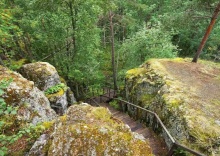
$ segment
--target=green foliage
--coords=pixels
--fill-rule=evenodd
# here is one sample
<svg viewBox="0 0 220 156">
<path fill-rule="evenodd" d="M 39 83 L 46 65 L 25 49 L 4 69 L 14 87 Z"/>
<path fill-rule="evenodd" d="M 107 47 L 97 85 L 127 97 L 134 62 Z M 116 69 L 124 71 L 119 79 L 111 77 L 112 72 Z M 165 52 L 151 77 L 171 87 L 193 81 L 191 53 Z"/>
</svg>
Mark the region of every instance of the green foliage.
<svg viewBox="0 0 220 156">
<path fill-rule="evenodd" d="M 3 98 L 1 97 L 4 93 L 4 88 L 5 90 L 12 81 L 12 79 L 8 80 L 2 80 L 0 83 L 0 131 L 1 133 L 0 138 L 1 142 L 0 149 L 0 155 L 5 155 L 7 152 L 6 144 L 7 146 L 10 143 L 12 143 L 18 139 L 20 135 L 18 137 L 17 135 L 7 136 L 2 133 L 3 132 L 5 131 L 5 127 L 7 127 L 8 122 L 7 118 L 14 118 L 17 112 L 17 109 L 11 106 L 8 106 L 5 102 Z"/>
<path fill-rule="evenodd" d="M 21 59 L 17 61 L 16 61 L 12 59 L 11 59 L 7 61 L 5 61 L 5 65 L 11 70 L 15 71 L 22 67 L 22 65 L 23 65 L 28 61 L 25 59 Z"/>
<path fill-rule="evenodd" d="M 8 80 L 3 80 L 0 82 L 0 117 L 1 117 L 5 115 L 15 115 L 16 113 L 16 108 L 12 107 L 13 106 L 8 106 L 5 102 L 3 98 L 1 98 L 1 97 L 4 93 L 4 88 L 5 90 L 12 81 L 12 79 Z M 3 125 L 2 120 L 0 123 L 0 130 Z"/>
<path fill-rule="evenodd" d="M 149 21 L 154 22 L 160 21 L 165 28 L 165 30 L 169 30 L 174 29 L 176 33 L 173 37 L 174 44 L 178 44 L 179 50 L 179 56 L 192 56 L 196 52 L 204 34 L 206 29 L 208 26 L 215 8 L 217 3 L 220 1 L 214 0 L 205 1 L 203 0 L 196 0 L 186 1 L 178 0 L 160 1 L 154 2 L 150 0 L 145 1 L 150 5 L 156 5 L 156 8 Z M 218 19 L 215 27 L 204 49 L 204 54 L 208 54 L 207 48 L 208 48 L 210 44 L 214 43 L 212 38 L 218 39 L 214 37 L 219 31 L 218 25 L 220 24 Z M 218 46 L 219 44 L 215 45 Z"/>
<path fill-rule="evenodd" d="M 185 151 L 180 149 L 177 149 L 175 150 L 173 155 L 176 156 L 187 156 L 186 152 Z"/>
<path fill-rule="evenodd" d="M 11 145 L 23 137 L 27 138 L 26 139 L 26 141 L 31 141 L 32 143 L 34 139 L 35 141 L 42 133 L 44 131 L 47 129 L 47 130 L 51 127 L 46 127 L 44 123 L 41 123 L 37 125 L 33 125 L 31 124 L 27 125 L 22 128 L 21 128 L 16 132 L 11 135 L 7 135 L 3 134 L 0 135 L 1 144 L 0 149 L 0 155 L 5 155 L 9 154 L 8 151 L 10 149 L 6 148 L 10 145 Z M 24 150 L 26 149 L 22 149 L 20 150 Z"/>
<path fill-rule="evenodd" d="M 53 123 L 49 122 L 41 123 L 37 125 L 28 124 L 24 122 L 17 119 L 17 110 L 18 108 L 11 106 L 7 105 L 2 97 L 1 97 L 4 93 L 4 91 L 12 81 L 12 79 L 8 80 L 2 80 L 0 83 L 0 156 L 3 156 L 9 154 L 8 151 L 9 146 L 16 142 L 23 137 L 26 138 L 26 141 L 36 140 L 40 135 L 43 131 L 47 130 L 51 127 Z M 65 87 L 62 83 L 58 86 L 65 88 Z"/>
<path fill-rule="evenodd" d="M 20 47 L 17 46 L 20 44 L 22 44 L 21 37 L 23 34 L 22 30 L 16 24 L 17 21 L 18 23 L 18 19 L 15 17 L 16 9 L 10 6 L 9 2 L 6 0 L 1 0 L 0 5 L 0 43 L 1 47 L 0 49 L 0 53 L 2 53 L 7 57 L 9 58 L 14 56 L 15 54 L 19 52 Z"/>
<path fill-rule="evenodd" d="M 176 56 L 177 51 L 177 47 L 173 45 L 171 41 L 172 37 L 173 31 L 169 32 L 164 31 L 160 22 L 158 22 L 158 24 L 151 26 L 151 23 L 148 24 L 148 29 L 144 28 L 136 33 L 134 36 L 129 39 L 125 41 L 120 49 L 121 60 L 124 64 L 124 66 L 129 67 L 134 67 L 141 64 L 150 58 L 171 58 Z"/>
<path fill-rule="evenodd" d="M 117 101 L 116 100 L 114 100 L 110 102 L 109 101 L 109 105 L 116 109 L 119 109 L 119 105 Z"/>
<path fill-rule="evenodd" d="M 45 95 L 53 94 L 59 92 L 61 90 L 66 91 L 67 87 L 64 83 L 60 83 L 56 85 L 51 87 L 46 90 L 45 90 L 44 94 L 45 92 Z"/>
<path fill-rule="evenodd" d="M 180 56 L 192 56 L 195 52 L 200 42 L 211 16 L 218 1 L 214 0 L 205 1 L 201 0 L 181 1 L 183 0 L 155 1 L 149 0 L 127 1 L 114 0 L 110 1 L 106 0 L 74 0 L 76 1 L 68 0 L 64 1 L 60 0 L 53 1 L 49 0 L 34 0 L 36 1 L 20 0 L 11 1 L 5 0 L 0 1 L 0 21 L 1 25 L 0 30 L 0 51 L 7 59 L 6 66 L 15 69 L 19 68 L 19 65 L 13 63 L 12 59 L 18 60 L 22 57 L 38 61 L 46 61 L 54 65 L 62 76 L 66 79 L 68 83 L 77 84 L 82 84 L 86 82 L 90 85 L 103 83 L 105 76 L 111 81 L 112 72 L 111 61 L 111 42 L 109 26 L 109 11 L 113 13 L 113 17 L 116 60 L 118 80 L 123 79 L 125 71 L 142 63 L 147 59 L 152 58 L 174 57 L 177 53 L 177 47 Z M 219 55 L 220 37 L 218 33 L 220 29 L 218 20 L 209 40 L 206 45 L 202 54 L 202 58 L 211 58 L 215 55 Z"/>
</svg>

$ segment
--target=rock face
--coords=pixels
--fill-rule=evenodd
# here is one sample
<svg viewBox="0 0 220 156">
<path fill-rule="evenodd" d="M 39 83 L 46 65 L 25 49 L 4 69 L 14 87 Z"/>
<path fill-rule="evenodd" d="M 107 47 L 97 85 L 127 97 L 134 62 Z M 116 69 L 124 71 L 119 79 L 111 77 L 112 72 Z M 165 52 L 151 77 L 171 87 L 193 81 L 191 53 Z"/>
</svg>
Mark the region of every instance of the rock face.
<svg viewBox="0 0 220 156">
<path fill-rule="evenodd" d="M 67 96 L 66 93 L 67 92 L 66 89 L 67 91 L 65 84 L 62 84 L 63 88 L 60 87 L 60 88 L 56 86 L 59 86 L 60 84 L 57 85 L 53 87 L 55 88 L 59 88 L 58 89 L 54 91 L 56 92 L 52 92 L 48 94 L 46 91 L 47 94 L 46 95 L 50 102 L 51 107 L 55 110 L 57 114 L 62 115 L 67 112 L 66 111 L 68 106 Z M 53 90 L 52 88 L 51 90 Z"/>
<path fill-rule="evenodd" d="M 6 93 L 3 97 L 8 105 L 11 105 L 15 107 L 18 107 L 17 116 L 20 120 L 33 123 L 34 124 L 36 124 L 40 122 L 45 121 L 51 120 L 56 118 L 56 114 L 52 108 L 51 110 L 50 104 L 48 100 L 45 96 L 43 92 L 41 91 L 36 87 L 35 87 L 33 82 L 28 80 L 24 78 L 19 74 L 15 72 L 10 71 L 4 67 L 0 66 L 0 80 L 13 78 L 13 81 L 9 86 L 6 91 Z"/>
<path fill-rule="evenodd" d="M 19 72 L 26 78 L 31 81 L 35 82 L 35 86 L 39 88 L 40 90 L 44 91 L 49 88 L 59 83 L 60 83 L 60 79 L 58 74 L 56 70 L 53 66 L 46 62 L 35 62 L 37 63 L 32 63 L 23 65 L 20 69 Z"/>
<path fill-rule="evenodd" d="M 61 84 L 59 75 L 58 74 L 56 70 L 53 66 L 46 62 L 35 62 L 37 63 L 32 63 L 23 65 L 19 70 L 22 75 L 28 79 L 32 81 L 34 81 L 36 87 L 43 91 L 52 90 L 58 85 Z M 51 94 L 47 94 L 47 96 L 50 102 L 51 107 L 60 115 L 64 114 L 66 112 L 68 104 L 69 105 L 71 105 L 76 102 L 74 95 L 71 91 L 70 88 L 66 88 L 65 90 L 57 90 L 57 92 L 51 91 L 53 92 L 48 92 Z"/>
<path fill-rule="evenodd" d="M 44 148 L 47 146 L 46 145 L 50 143 L 48 142 L 49 140 L 50 139 L 48 134 L 42 134 L 37 140 L 34 144 L 30 150 L 28 154 L 30 156 L 45 156 L 46 154 L 45 155 L 45 150 L 48 150 Z"/>
<path fill-rule="evenodd" d="M 132 69 L 127 72 L 127 81 L 125 89 L 125 96 L 127 100 L 153 111 L 157 113 L 166 125 L 172 136 L 181 143 L 189 147 L 209 155 L 213 154 L 216 155 L 220 155 L 220 127 L 219 123 L 220 115 L 220 111 L 219 107 L 220 101 L 220 83 L 219 79 L 220 69 L 220 65 L 205 61 L 200 61 L 201 63 L 196 64 L 192 63 L 187 59 L 178 59 L 170 60 L 163 59 L 159 60 L 151 60 L 144 64 L 138 68 Z"/>
<path fill-rule="evenodd" d="M 106 109 L 101 107 L 93 107 L 87 104 L 77 105 L 71 106 L 68 110 L 66 115 L 59 118 L 55 123 L 54 130 L 49 137 L 41 136 L 38 140 L 38 142 L 34 145 L 29 153 L 31 156 L 35 155 L 39 155 L 57 156 L 62 155 L 75 156 L 79 155 L 92 156 L 107 156 L 109 155 L 114 156 L 122 155 L 124 156 L 129 155 L 148 156 L 152 156 L 152 153 L 148 143 L 144 138 L 144 137 L 137 134 L 132 133 L 129 128 L 121 123 L 116 122 L 111 116 L 110 112 Z"/>
</svg>

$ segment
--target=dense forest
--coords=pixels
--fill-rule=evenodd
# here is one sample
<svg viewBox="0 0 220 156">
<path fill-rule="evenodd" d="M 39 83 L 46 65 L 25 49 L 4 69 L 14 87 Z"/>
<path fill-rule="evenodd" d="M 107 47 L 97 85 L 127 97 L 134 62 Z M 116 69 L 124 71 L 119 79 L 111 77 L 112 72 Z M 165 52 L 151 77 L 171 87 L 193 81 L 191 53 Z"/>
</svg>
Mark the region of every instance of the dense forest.
<svg viewBox="0 0 220 156">
<path fill-rule="evenodd" d="M 220 0 L 214 0 L 0 0 L 0 156 L 9 155 L 113 155 L 132 155 L 161 156 L 165 154 L 176 156 L 187 156 L 193 153 L 200 156 L 199 152 L 209 155 L 220 155 L 220 114 L 219 110 L 220 102 L 220 16 Z"/>
<path fill-rule="evenodd" d="M 52 64 L 58 69 L 59 73 L 69 84 L 75 90 L 80 90 L 80 85 L 93 85 L 97 87 L 106 83 L 106 78 L 110 82 L 114 82 L 114 88 L 120 87 L 120 83 L 123 79 L 125 72 L 129 69 L 138 66 L 148 59 L 155 58 L 191 57 L 195 54 L 208 26 L 218 2 L 217 0 L 160 0 L 156 1 L 150 0 L 68 0 L 1 0 L 0 5 L 0 64 L 14 70 L 18 69 L 24 62 L 46 61 Z M 218 59 L 220 46 L 220 25 L 218 19 L 214 28 L 202 52 L 201 57 L 205 59 Z"/>
</svg>

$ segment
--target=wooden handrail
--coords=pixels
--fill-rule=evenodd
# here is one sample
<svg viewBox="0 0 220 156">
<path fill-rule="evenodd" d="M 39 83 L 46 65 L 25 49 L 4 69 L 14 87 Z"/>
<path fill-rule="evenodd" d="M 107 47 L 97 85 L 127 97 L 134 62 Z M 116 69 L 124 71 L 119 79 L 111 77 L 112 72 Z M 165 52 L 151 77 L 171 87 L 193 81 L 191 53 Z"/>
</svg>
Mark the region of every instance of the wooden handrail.
<svg viewBox="0 0 220 156">
<path fill-rule="evenodd" d="M 171 156 L 173 155 L 175 150 L 178 149 L 178 148 L 190 153 L 196 156 L 205 156 L 205 155 L 198 152 L 185 146 L 178 143 L 172 136 L 166 127 L 163 123 L 159 116 L 154 112 L 146 109 L 137 105 L 134 104 L 118 98 L 114 98 L 114 96 L 112 99 L 120 101 L 125 103 L 134 107 L 142 110 L 149 113 L 155 117 L 159 123 L 160 125 L 166 133 L 170 140 L 171 140 L 172 144 L 170 149 L 167 155 L 167 156 Z M 107 89 L 107 91 L 110 91 L 106 93 L 102 93 L 104 94 L 99 96 L 105 97 L 110 99 L 111 98 L 110 95 L 113 91 L 115 95 L 115 90 L 111 91 Z M 105 96 L 108 95 L 110 96 Z"/>
</svg>

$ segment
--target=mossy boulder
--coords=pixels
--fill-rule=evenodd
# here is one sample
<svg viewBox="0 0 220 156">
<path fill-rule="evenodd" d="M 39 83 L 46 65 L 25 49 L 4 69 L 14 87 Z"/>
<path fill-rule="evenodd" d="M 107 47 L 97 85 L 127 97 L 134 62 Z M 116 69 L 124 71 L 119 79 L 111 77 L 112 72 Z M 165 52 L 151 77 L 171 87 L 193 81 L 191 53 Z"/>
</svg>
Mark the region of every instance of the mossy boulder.
<svg viewBox="0 0 220 156">
<path fill-rule="evenodd" d="M 148 141 L 144 139 L 144 137 L 138 134 L 131 132 L 130 128 L 117 120 L 114 120 L 108 109 L 101 107 L 93 107 L 87 104 L 81 104 L 72 106 L 68 109 L 67 114 L 58 118 L 54 125 L 54 132 L 51 133 L 49 137 L 42 136 L 39 140 L 43 140 L 41 146 L 39 143 L 33 147 L 29 154 L 31 156 L 39 154 L 51 156 L 66 155 L 72 156 L 81 155 L 90 155 L 105 156 L 109 155 L 113 156 L 120 155 L 126 156 L 127 155 L 131 156 L 135 155 L 142 156 L 152 156 L 151 148 L 150 147 Z"/>
<path fill-rule="evenodd" d="M 130 70 L 127 73 L 126 79 L 125 96 L 127 100 L 153 111 L 158 114 L 176 140 L 183 144 L 208 155 L 220 155 L 220 103 L 220 64 L 201 60 L 198 64 L 191 63 L 191 59 L 185 59 L 178 58 L 174 59 L 152 59 L 142 65 L 138 68 Z"/>
<path fill-rule="evenodd" d="M 10 105 L 14 107 L 18 107 L 17 116 L 18 119 L 22 121 L 29 122 L 36 124 L 40 122 L 45 121 L 51 120 L 56 118 L 56 113 L 51 109 L 50 104 L 44 93 L 34 86 L 34 82 L 30 81 L 29 81 L 23 77 L 19 74 L 8 69 L 4 67 L 0 66 L 0 81 L 6 79 L 10 79 L 12 78 L 13 80 L 7 88 L 6 92 L 3 96 L 4 99 L 7 105 Z"/>
<path fill-rule="evenodd" d="M 34 62 L 36 63 L 31 63 L 23 65 L 20 69 L 19 72 L 26 78 L 31 81 L 35 82 L 35 86 L 39 88 L 40 90 L 44 91 L 50 87 L 51 87 L 59 83 L 60 83 L 60 79 L 56 69 L 53 66 L 46 62 Z"/>
<path fill-rule="evenodd" d="M 55 110 L 57 114 L 61 115 L 65 113 L 67 109 L 68 105 L 71 105 L 76 102 L 73 92 L 71 92 L 70 88 L 65 85 L 63 88 L 58 86 L 65 83 L 61 83 L 60 78 L 56 69 L 50 64 L 46 62 L 34 62 L 36 63 L 31 63 L 23 65 L 20 69 L 19 71 L 23 76 L 32 81 L 34 81 L 36 87 L 45 92 L 48 99 L 49 99 L 51 107 Z"/>
</svg>

